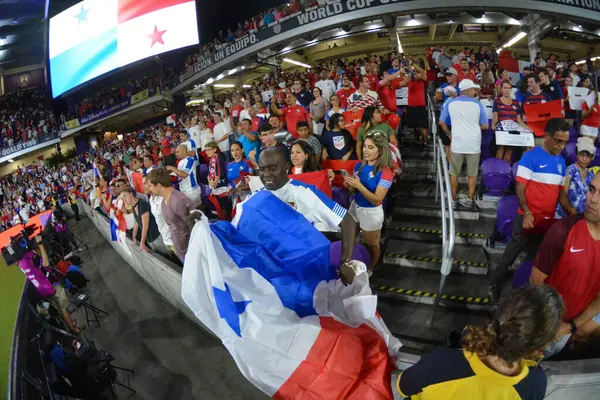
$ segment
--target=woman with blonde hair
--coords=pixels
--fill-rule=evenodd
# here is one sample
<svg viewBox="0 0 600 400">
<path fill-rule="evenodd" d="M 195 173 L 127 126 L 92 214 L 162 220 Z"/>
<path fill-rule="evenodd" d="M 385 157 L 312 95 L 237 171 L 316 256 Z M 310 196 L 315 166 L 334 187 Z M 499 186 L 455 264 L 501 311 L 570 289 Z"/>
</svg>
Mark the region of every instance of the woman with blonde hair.
<svg viewBox="0 0 600 400">
<path fill-rule="evenodd" d="M 372 273 L 374 267 L 379 261 L 381 250 L 380 246 L 381 230 L 384 220 L 384 213 L 382 205 L 384 199 L 393 182 L 393 163 L 388 140 L 385 133 L 377 130 L 373 130 L 366 134 L 362 150 L 363 160 L 355 165 L 354 176 L 344 175 L 344 185 L 352 192 L 356 192 L 355 197 L 348 211 L 363 232 L 363 238 L 370 256 L 369 273 Z"/>
<path fill-rule="evenodd" d="M 490 323 L 483 327 L 466 326 L 461 343 L 462 349 L 445 348 L 423 357 L 416 364 L 402 372 L 397 381 L 397 387 L 401 396 L 422 400 L 444 399 L 449 400 L 525 399 L 543 399 L 546 391 L 547 379 L 544 370 L 538 365 L 546 349 L 555 341 L 564 312 L 564 305 L 561 297 L 556 290 L 548 286 L 537 285 L 523 287 L 512 292 L 498 307 Z"/>
</svg>

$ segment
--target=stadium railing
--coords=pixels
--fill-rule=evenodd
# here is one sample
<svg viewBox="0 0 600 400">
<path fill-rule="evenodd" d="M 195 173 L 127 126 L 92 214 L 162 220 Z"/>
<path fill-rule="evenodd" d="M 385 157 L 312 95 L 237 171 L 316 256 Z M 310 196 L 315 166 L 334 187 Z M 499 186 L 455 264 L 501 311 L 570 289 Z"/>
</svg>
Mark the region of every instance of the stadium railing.
<svg viewBox="0 0 600 400">
<path fill-rule="evenodd" d="M 433 140 L 434 165 L 436 170 L 436 179 L 435 202 L 440 205 L 441 210 L 442 230 L 442 260 L 440 272 L 441 273 L 439 287 L 438 295 L 435 299 L 434 306 L 438 305 L 442 295 L 446 279 L 451 271 L 453 263 L 453 253 L 455 241 L 455 224 L 452 203 L 452 195 L 448 167 L 443 143 L 437 134 L 437 121 L 435 109 L 430 96 L 428 94 L 427 98 L 429 117 L 429 130 Z"/>
</svg>

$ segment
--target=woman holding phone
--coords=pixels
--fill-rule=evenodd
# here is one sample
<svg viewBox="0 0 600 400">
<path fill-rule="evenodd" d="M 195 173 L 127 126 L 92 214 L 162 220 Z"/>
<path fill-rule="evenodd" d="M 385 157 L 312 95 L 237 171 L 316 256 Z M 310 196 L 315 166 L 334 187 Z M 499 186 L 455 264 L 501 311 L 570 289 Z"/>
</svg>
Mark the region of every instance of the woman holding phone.
<svg viewBox="0 0 600 400">
<path fill-rule="evenodd" d="M 381 250 L 380 246 L 381 230 L 384 220 L 384 213 L 382 205 L 384 199 L 393 182 L 392 161 L 388 139 L 384 132 L 373 130 L 366 135 L 363 145 L 363 161 L 356 164 L 353 176 L 344 176 L 344 184 L 352 192 L 356 192 L 355 197 L 348 211 L 363 232 L 363 237 L 370 256 L 369 273 L 372 273 L 374 267 L 379 261 Z"/>
</svg>

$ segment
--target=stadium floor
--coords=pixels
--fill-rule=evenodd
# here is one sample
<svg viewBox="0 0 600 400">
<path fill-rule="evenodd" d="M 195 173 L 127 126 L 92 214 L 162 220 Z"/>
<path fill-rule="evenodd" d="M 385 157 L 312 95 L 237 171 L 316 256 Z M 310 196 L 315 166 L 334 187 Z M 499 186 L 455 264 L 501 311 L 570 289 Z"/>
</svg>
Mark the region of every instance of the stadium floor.
<svg viewBox="0 0 600 400">
<path fill-rule="evenodd" d="M 99 233 L 88 219 L 84 218 L 80 222 L 70 221 L 70 230 L 91 247 L 82 254 L 84 272 L 90 280 L 88 290 L 94 305 L 109 312 L 109 316 L 101 320 L 101 328 L 88 327 L 86 336 L 115 357 L 114 365 L 132 369 L 136 372 L 131 381 L 139 399 L 263 399 L 268 398 L 244 378 L 222 344 L 207 334 L 166 302 L 145 283 L 122 259 Z M 74 315 L 81 325 L 85 319 L 83 311 L 77 311 Z"/>
<path fill-rule="evenodd" d="M 23 273 L 16 266 L 7 267 L 2 257 L 0 257 L 0 399 L 5 397 L 7 389 L 8 367 L 16 314 L 25 280 Z"/>
</svg>

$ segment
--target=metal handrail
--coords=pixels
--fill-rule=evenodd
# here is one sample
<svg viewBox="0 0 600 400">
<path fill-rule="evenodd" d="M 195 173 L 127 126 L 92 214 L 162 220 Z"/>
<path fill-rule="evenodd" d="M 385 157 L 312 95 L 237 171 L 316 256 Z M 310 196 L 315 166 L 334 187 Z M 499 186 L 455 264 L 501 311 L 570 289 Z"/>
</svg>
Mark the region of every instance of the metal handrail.
<svg viewBox="0 0 600 400">
<path fill-rule="evenodd" d="M 434 307 L 438 305 L 441 298 L 447 277 L 451 272 L 453 261 L 453 253 L 455 241 L 455 227 L 454 214 L 452 204 L 452 194 L 449 173 L 443 144 L 441 140 L 437 135 L 437 122 L 436 115 L 431 97 L 428 95 L 427 99 L 429 112 L 429 120 L 430 132 L 433 138 L 434 157 L 434 161 L 436 176 L 435 182 L 436 186 L 435 195 L 435 202 L 441 206 L 442 231 L 442 262 L 440 272 L 441 273 L 438 293 L 434 301 Z"/>
</svg>

